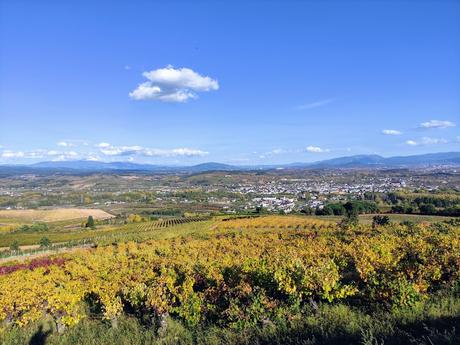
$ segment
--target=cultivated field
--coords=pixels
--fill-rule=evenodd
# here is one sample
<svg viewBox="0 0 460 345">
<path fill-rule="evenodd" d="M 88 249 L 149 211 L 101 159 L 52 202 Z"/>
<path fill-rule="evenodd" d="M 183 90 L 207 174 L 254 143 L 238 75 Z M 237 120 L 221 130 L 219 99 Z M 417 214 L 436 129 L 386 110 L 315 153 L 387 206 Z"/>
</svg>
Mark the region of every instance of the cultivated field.
<svg viewBox="0 0 460 345">
<path fill-rule="evenodd" d="M 46 231 L 25 233 L 23 232 L 8 232 L 0 233 L 0 250 L 6 251 L 13 242 L 17 242 L 22 248 L 26 248 L 30 246 L 38 245 L 40 240 L 44 237 L 48 238 L 53 244 L 59 243 L 61 244 L 65 243 L 76 244 L 79 242 L 90 243 L 109 243 L 120 240 L 145 240 L 154 237 L 168 235 L 169 233 L 159 232 L 158 230 L 175 226 L 179 228 L 184 227 L 189 229 L 194 227 L 185 225 L 195 222 L 202 222 L 209 219 L 205 217 L 193 217 L 191 218 L 171 218 L 163 220 L 116 225 L 103 225 L 99 226 L 95 229 L 78 227 L 64 228 L 55 226 Z"/>
<path fill-rule="evenodd" d="M 98 209 L 72 208 L 52 208 L 54 209 L 38 210 L 29 209 L 25 210 L 0 210 L 0 223 L 9 223 L 16 222 L 14 223 L 37 222 L 52 222 L 87 218 L 90 214 L 95 219 L 108 219 L 114 216 L 102 210 Z"/>
<path fill-rule="evenodd" d="M 260 216 L 258 217 L 245 217 L 224 219 L 222 222 L 217 225 L 217 229 L 252 229 L 267 228 L 290 229 L 309 229 L 324 228 L 328 226 L 334 226 L 335 222 L 328 219 L 322 219 L 319 217 L 291 216 Z"/>
</svg>

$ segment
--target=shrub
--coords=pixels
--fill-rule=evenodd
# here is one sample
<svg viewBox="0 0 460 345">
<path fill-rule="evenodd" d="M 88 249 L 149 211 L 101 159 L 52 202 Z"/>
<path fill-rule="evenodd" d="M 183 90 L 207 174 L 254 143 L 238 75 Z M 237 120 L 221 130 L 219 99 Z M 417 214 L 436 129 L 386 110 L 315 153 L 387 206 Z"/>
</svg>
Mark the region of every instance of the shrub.
<svg viewBox="0 0 460 345">
<path fill-rule="evenodd" d="M 39 242 L 40 248 L 47 248 L 51 246 L 51 242 L 48 237 L 42 237 Z"/>
<path fill-rule="evenodd" d="M 390 222 L 390 220 L 388 216 L 384 215 L 377 215 L 373 217 L 372 227 L 380 226 L 384 226 L 389 224 Z"/>
</svg>

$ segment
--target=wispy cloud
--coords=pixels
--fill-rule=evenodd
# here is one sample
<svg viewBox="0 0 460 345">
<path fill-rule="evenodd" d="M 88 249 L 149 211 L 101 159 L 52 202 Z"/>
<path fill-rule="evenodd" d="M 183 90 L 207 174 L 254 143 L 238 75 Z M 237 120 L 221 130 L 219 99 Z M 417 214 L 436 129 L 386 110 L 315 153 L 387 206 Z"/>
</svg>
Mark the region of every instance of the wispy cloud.
<svg viewBox="0 0 460 345">
<path fill-rule="evenodd" d="M 290 152 L 291 151 L 279 148 L 277 148 L 270 151 L 260 154 L 259 157 L 261 159 L 263 159 L 274 156 L 274 155 L 278 155 Z M 253 152 L 253 154 L 257 154 L 257 152 Z"/>
<path fill-rule="evenodd" d="M 58 146 L 65 147 L 75 147 L 80 145 L 84 146 L 88 146 L 89 144 L 86 140 L 74 139 L 63 139 L 57 143 Z"/>
<path fill-rule="evenodd" d="M 289 149 L 283 149 L 279 148 L 263 153 L 259 155 L 259 158 L 266 158 L 271 157 L 275 155 L 286 154 L 290 154 L 294 153 L 295 154 L 307 152 L 314 153 L 322 153 L 331 152 L 331 149 L 327 148 L 323 148 L 316 146 L 311 145 L 305 148 Z M 254 154 L 256 153 L 255 151 Z"/>
<path fill-rule="evenodd" d="M 130 97 L 135 100 L 154 100 L 164 102 L 170 102 L 183 103 L 191 99 L 198 98 L 197 93 L 211 91 L 219 89 L 218 81 L 207 76 L 203 76 L 188 68 L 180 68 L 176 69 L 170 65 L 165 68 L 149 71 L 142 74 L 149 81 L 139 84 L 136 89 L 129 93 Z"/>
<path fill-rule="evenodd" d="M 424 129 L 443 128 L 455 127 L 455 123 L 445 120 L 432 120 L 425 122 L 421 123 L 419 127 Z"/>
<path fill-rule="evenodd" d="M 411 146 L 430 145 L 445 144 L 449 142 L 446 139 L 442 138 L 438 138 L 424 137 L 420 138 L 422 139 L 416 140 L 408 140 L 407 139 L 406 144 Z"/>
<path fill-rule="evenodd" d="M 392 129 L 385 129 L 381 131 L 382 134 L 387 135 L 401 135 L 402 133 L 401 131 Z"/>
<path fill-rule="evenodd" d="M 335 99 L 326 99 L 318 101 L 309 103 L 297 106 L 297 109 L 302 110 L 307 109 L 311 109 L 321 107 L 331 103 L 335 101 Z"/>
<path fill-rule="evenodd" d="M 61 141 L 57 143 L 58 146 L 65 147 L 72 147 L 77 146 L 73 143 L 64 141 Z"/>
<path fill-rule="evenodd" d="M 308 152 L 313 153 L 321 153 L 330 152 L 330 149 L 326 149 L 316 146 L 311 146 L 311 145 L 306 148 L 307 153 Z"/>
<path fill-rule="evenodd" d="M 149 157 L 153 158 L 158 157 L 203 157 L 210 153 L 198 149 L 182 147 L 184 148 L 161 149 L 144 147 L 136 145 L 132 146 L 116 146 L 103 142 L 96 145 L 97 152 L 87 151 L 83 152 L 79 152 L 71 150 L 52 150 L 40 149 L 24 151 L 22 150 L 4 150 L 0 152 L 0 159 L 8 161 L 11 160 L 15 161 L 20 160 L 47 160 L 58 161 L 82 159 L 85 160 L 101 160 L 100 156 L 109 159 L 123 156 L 126 160 L 135 157 Z"/>
<path fill-rule="evenodd" d="M 74 151 L 64 151 L 52 150 L 36 149 L 38 150 L 25 151 L 21 151 L 5 150 L 1 153 L 0 157 L 4 159 L 43 159 L 60 160 L 75 159 L 80 155 Z"/>
<path fill-rule="evenodd" d="M 101 154 L 108 156 L 130 156 L 159 157 L 196 157 L 205 156 L 209 154 L 208 152 L 202 150 L 190 148 L 178 148 L 168 149 L 148 148 L 137 145 L 131 146 L 115 146 L 105 142 L 102 142 L 96 145 L 99 149 Z"/>
<path fill-rule="evenodd" d="M 271 154 L 281 154 L 285 152 L 286 152 L 286 151 L 280 148 L 278 148 L 273 150 L 272 149 Z"/>
</svg>

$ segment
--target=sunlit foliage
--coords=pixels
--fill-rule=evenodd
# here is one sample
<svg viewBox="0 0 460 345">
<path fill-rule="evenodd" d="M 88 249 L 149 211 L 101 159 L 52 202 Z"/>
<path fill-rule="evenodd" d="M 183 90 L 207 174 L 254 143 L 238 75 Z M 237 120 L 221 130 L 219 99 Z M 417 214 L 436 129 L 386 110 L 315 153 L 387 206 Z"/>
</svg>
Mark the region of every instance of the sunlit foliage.
<svg viewBox="0 0 460 345">
<path fill-rule="evenodd" d="M 223 221 L 201 236 L 173 238 L 142 243 L 131 242 L 68 254 L 64 261 L 9 271 L 0 276 L 0 317 L 4 328 L 12 323 L 23 325 L 50 314 L 61 327 L 71 326 L 88 316 L 88 309 L 97 310 L 101 317 L 114 321 L 125 312 L 141 314 L 154 321 L 168 314 L 188 325 L 213 324 L 234 328 L 243 328 L 265 320 L 290 319 L 304 304 L 317 302 L 330 303 L 351 299 L 358 303 L 385 305 L 389 307 L 415 306 L 433 292 L 458 284 L 460 269 L 460 227 L 455 222 L 432 225 L 425 224 L 387 225 L 375 227 L 361 225 L 346 229 L 329 222 L 310 220 L 300 217 L 261 217 Z"/>
</svg>

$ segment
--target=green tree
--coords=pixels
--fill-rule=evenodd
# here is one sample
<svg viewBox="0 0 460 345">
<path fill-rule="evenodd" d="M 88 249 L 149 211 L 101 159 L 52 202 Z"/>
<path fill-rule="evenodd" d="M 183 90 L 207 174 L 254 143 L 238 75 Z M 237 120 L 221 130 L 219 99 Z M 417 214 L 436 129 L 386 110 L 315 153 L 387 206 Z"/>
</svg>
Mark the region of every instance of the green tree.
<svg viewBox="0 0 460 345">
<path fill-rule="evenodd" d="M 269 212 L 262 206 L 257 206 L 255 210 L 255 213 L 258 214 L 266 214 Z"/>
<path fill-rule="evenodd" d="M 91 228 L 94 229 L 95 227 L 95 223 L 93 218 L 94 217 L 90 215 L 87 220 L 86 225 L 87 228 Z"/>
<path fill-rule="evenodd" d="M 47 248 L 51 246 L 51 242 L 48 237 L 42 237 L 39 242 L 40 248 Z"/>
<path fill-rule="evenodd" d="M 349 201 L 350 202 L 345 203 L 343 206 L 345 210 L 345 223 L 349 225 L 354 225 L 358 224 L 359 220 L 358 215 L 358 209 L 355 205 L 354 203 Z"/>
<path fill-rule="evenodd" d="M 430 204 L 421 204 L 419 208 L 421 214 L 425 214 L 429 215 L 436 214 L 437 211 L 434 205 Z"/>
<path fill-rule="evenodd" d="M 20 251 L 19 242 L 16 240 L 12 242 L 10 246 L 10 250 L 16 252 Z"/>
</svg>

